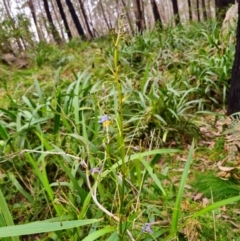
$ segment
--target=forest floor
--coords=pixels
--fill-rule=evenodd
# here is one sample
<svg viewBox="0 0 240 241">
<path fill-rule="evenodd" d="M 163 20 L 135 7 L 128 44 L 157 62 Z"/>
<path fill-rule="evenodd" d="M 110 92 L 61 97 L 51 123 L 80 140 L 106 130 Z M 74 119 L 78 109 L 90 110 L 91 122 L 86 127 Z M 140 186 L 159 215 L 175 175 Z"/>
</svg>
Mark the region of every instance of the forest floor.
<svg viewBox="0 0 240 241">
<path fill-rule="evenodd" d="M 83 42 L 75 38 L 63 48 L 54 45 L 40 44 L 34 49 L 28 51 L 29 67 L 19 70 L 0 64 L 0 164 L 0 183 L 1 187 L 0 204 L 6 201 L 9 211 L 1 212 L 0 225 L 0 236 L 8 240 L 114 240 L 173 240 L 204 241 L 229 240 L 240 241 L 239 166 L 240 122 L 226 116 L 226 99 L 234 53 L 235 44 L 229 36 L 221 37 L 221 28 L 217 22 L 207 22 L 154 31 L 133 37 L 118 33 L 122 41 L 114 48 L 118 34 L 91 42 Z M 11 218 L 15 225 L 15 230 L 7 232 L 17 236 L 13 239 L 1 236 L 6 226 L 11 226 Z M 42 228 L 43 234 L 39 234 L 33 222 L 50 220 L 52 225 Z M 33 223 L 32 232 L 19 230 L 16 225 Z M 63 226 L 74 220 L 80 221 L 74 227 L 85 226 L 65 230 Z M 63 227 L 59 229 L 54 227 L 55 217 L 59 217 Z M 80 222 L 85 220 L 90 222 L 85 224 Z M 94 197 L 95 186 L 98 192 Z"/>
</svg>

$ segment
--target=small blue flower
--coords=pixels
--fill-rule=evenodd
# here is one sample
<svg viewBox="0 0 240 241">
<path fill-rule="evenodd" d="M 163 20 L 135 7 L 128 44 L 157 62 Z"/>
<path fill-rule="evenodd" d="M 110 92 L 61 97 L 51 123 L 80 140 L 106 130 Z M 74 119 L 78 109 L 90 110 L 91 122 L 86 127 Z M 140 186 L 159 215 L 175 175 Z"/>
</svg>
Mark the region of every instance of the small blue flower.
<svg viewBox="0 0 240 241">
<path fill-rule="evenodd" d="M 151 228 L 151 223 L 147 223 L 143 225 L 145 226 L 142 227 L 142 232 L 147 233 L 148 233 L 152 234 L 153 232 L 153 230 Z"/>
<path fill-rule="evenodd" d="M 98 123 L 103 123 L 107 121 L 108 121 L 108 117 L 109 116 L 106 115 L 102 116 Z"/>
<path fill-rule="evenodd" d="M 92 175 L 97 174 L 95 173 L 100 174 L 101 172 L 101 170 L 99 168 L 95 167 L 93 169 L 92 167 L 90 171 Z"/>
<path fill-rule="evenodd" d="M 107 128 L 111 123 L 109 120 L 107 115 L 105 115 L 101 117 L 100 121 L 98 121 L 98 123 L 102 123 L 104 128 Z"/>
</svg>

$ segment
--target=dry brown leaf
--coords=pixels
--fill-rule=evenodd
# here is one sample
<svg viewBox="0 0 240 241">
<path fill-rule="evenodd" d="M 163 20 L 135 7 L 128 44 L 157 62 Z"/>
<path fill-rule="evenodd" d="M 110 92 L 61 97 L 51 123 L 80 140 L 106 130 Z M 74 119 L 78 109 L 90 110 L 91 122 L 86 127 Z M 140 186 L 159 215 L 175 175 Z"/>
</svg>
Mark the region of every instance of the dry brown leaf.
<svg viewBox="0 0 240 241">
<path fill-rule="evenodd" d="M 208 198 L 204 198 L 203 197 L 202 202 L 203 207 L 206 207 L 209 203 L 209 202 Z"/>
<path fill-rule="evenodd" d="M 240 180 L 240 178 L 239 174 L 235 173 L 232 174 L 232 175 L 235 180 Z"/>
<path fill-rule="evenodd" d="M 196 201 L 202 198 L 203 194 L 204 193 L 196 193 L 198 194 L 194 195 L 193 200 Z"/>
<path fill-rule="evenodd" d="M 237 214 L 240 214 L 240 209 L 234 209 L 233 212 Z"/>
<path fill-rule="evenodd" d="M 230 220 L 229 221 L 234 227 L 239 229 L 240 228 L 240 224 L 237 223 Z"/>
<path fill-rule="evenodd" d="M 224 166 L 226 167 L 222 166 L 218 166 L 218 167 L 221 171 L 228 172 L 233 170 L 237 168 L 235 167 L 228 167 Z"/>
<path fill-rule="evenodd" d="M 181 209 L 184 211 L 190 210 L 189 209 L 190 206 L 188 201 L 187 200 L 183 200 L 181 203 Z"/>
<path fill-rule="evenodd" d="M 182 232 L 186 237 L 188 241 L 198 241 L 200 236 L 200 233 L 202 229 L 201 225 L 198 220 L 194 219 L 191 219 L 190 221 L 189 219 L 186 225 L 183 229 Z"/>
<path fill-rule="evenodd" d="M 187 184 L 185 184 L 184 186 L 184 190 L 185 189 L 191 190 L 192 188 L 193 187 Z"/>
<path fill-rule="evenodd" d="M 218 173 L 217 172 L 217 176 L 222 179 L 224 180 L 228 180 L 231 175 L 231 173 L 222 171 Z"/>
<path fill-rule="evenodd" d="M 222 206 L 220 209 L 221 211 L 226 212 L 227 210 L 226 206 Z"/>
</svg>

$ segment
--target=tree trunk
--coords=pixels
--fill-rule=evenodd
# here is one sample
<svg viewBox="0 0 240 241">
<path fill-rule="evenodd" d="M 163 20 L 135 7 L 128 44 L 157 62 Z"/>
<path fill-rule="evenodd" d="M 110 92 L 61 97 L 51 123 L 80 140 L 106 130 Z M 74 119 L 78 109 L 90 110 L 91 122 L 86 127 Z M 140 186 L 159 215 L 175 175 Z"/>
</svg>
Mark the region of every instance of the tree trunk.
<svg viewBox="0 0 240 241">
<path fill-rule="evenodd" d="M 203 19 L 206 20 L 207 20 L 207 9 L 205 0 L 202 0 L 202 4 L 203 14 Z"/>
<path fill-rule="evenodd" d="M 14 18 L 16 19 L 17 17 L 17 29 L 21 31 L 19 38 L 25 50 L 26 49 L 29 47 L 33 47 L 34 45 L 33 35 L 32 34 L 30 30 L 31 29 L 31 25 L 30 20 L 26 17 L 26 13 L 25 12 L 22 8 L 22 3 L 19 1 L 21 0 L 15 0 L 16 8 L 17 9 L 19 9 L 19 13 L 16 14 Z"/>
<path fill-rule="evenodd" d="M 144 13 L 144 9 L 142 0 L 136 0 L 135 3 L 135 9 L 134 7 L 135 11 L 136 23 L 138 31 L 138 32 L 142 33 L 145 29 L 145 24 Z"/>
<path fill-rule="evenodd" d="M 61 1 L 62 0 L 56 0 L 58 8 L 59 8 L 59 11 L 65 27 L 67 35 L 68 35 L 69 40 L 73 39 L 72 38 L 72 36 L 67 20 L 66 15 L 65 15 Z"/>
<path fill-rule="evenodd" d="M 112 28 L 111 23 L 109 23 L 105 14 L 105 12 L 102 4 L 102 0 L 99 1 L 99 2 L 101 10 L 102 10 L 103 17 L 105 21 L 108 28 L 108 30 L 109 32 Z"/>
<path fill-rule="evenodd" d="M 50 26 L 50 30 L 54 39 L 54 40 L 57 44 L 61 44 L 61 39 L 59 34 L 54 24 L 49 8 L 48 4 L 48 0 L 43 0 L 44 4 L 44 7 L 48 21 Z"/>
<path fill-rule="evenodd" d="M 7 15 L 10 21 L 11 19 L 13 24 L 14 25 L 12 25 L 14 33 L 18 32 L 17 31 L 16 27 L 15 26 L 15 22 L 11 15 L 10 11 L 10 7 L 7 3 L 6 0 L 3 0 L 3 2 Z M 15 37 L 17 45 L 21 53 L 22 50 L 23 52 L 23 47 L 19 38 L 17 37 Z"/>
<path fill-rule="evenodd" d="M 65 41 L 65 33 L 63 28 L 62 27 L 62 19 L 60 15 L 59 14 L 58 7 L 56 6 L 56 2 L 57 1 L 53 0 L 48 1 L 51 3 L 52 9 L 52 16 L 55 16 L 54 19 L 57 23 L 59 28 L 58 28 L 61 34 L 61 39 L 63 44 Z"/>
<path fill-rule="evenodd" d="M 197 0 L 196 4 L 197 6 L 197 14 L 198 22 L 202 21 L 201 20 L 200 15 L 200 11 L 199 0 Z"/>
<path fill-rule="evenodd" d="M 134 29 L 133 28 L 131 19 L 127 8 L 126 4 L 124 0 L 121 0 L 125 11 L 126 13 L 126 14 L 129 24 L 132 36 L 134 33 Z"/>
<path fill-rule="evenodd" d="M 93 33 L 90 27 L 87 15 L 83 4 L 82 0 L 79 0 L 80 7 L 83 15 L 83 17 L 85 21 L 88 32 L 91 39 L 94 37 Z"/>
<path fill-rule="evenodd" d="M 231 81 L 229 94 L 228 99 L 228 106 L 227 115 L 230 115 L 240 111 L 240 4 L 238 4 L 238 15 L 237 34 L 237 39 L 235 55 L 234 61 L 232 69 Z"/>
<path fill-rule="evenodd" d="M 172 0 L 173 11 L 175 19 L 175 21 L 176 25 L 180 24 L 179 10 L 177 0 Z"/>
<path fill-rule="evenodd" d="M 155 22 L 157 22 L 161 23 L 161 19 L 157 4 L 155 0 L 151 0 L 151 4 L 154 18 Z"/>
<path fill-rule="evenodd" d="M 44 37 L 41 30 L 40 30 L 37 19 L 36 14 L 35 8 L 34 4 L 32 0 L 28 0 L 28 5 L 33 19 L 37 32 L 38 37 L 40 41 L 45 41 Z"/>
<path fill-rule="evenodd" d="M 121 18 L 120 17 L 120 13 L 119 8 L 120 10 L 119 5 L 119 0 L 114 0 L 116 1 L 116 5 L 117 19 Z"/>
<path fill-rule="evenodd" d="M 87 5 L 87 14 L 89 21 L 90 24 L 92 29 L 93 36 L 96 37 L 98 35 L 94 28 L 93 19 L 92 21 L 92 16 L 89 6 L 89 2 Z"/>
<path fill-rule="evenodd" d="M 191 21 L 192 19 L 193 21 L 192 12 L 191 0 L 188 0 L 189 16 L 189 20 Z"/>
<path fill-rule="evenodd" d="M 68 7 L 70 13 L 74 23 L 79 34 L 79 36 L 80 36 L 84 39 L 86 38 L 83 28 L 76 13 L 76 12 L 72 3 L 71 0 L 66 0 L 66 3 Z"/>
</svg>

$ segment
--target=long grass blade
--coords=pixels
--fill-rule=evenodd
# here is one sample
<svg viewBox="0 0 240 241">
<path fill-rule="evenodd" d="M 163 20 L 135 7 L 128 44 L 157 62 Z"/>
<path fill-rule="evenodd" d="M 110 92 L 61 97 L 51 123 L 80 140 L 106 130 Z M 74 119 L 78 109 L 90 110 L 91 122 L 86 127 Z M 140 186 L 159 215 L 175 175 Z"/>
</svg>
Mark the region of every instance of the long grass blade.
<svg viewBox="0 0 240 241">
<path fill-rule="evenodd" d="M 7 204 L 3 194 L 1 190 L 0 191 L 0 212 L 3 217 L 5 221 L 5 225 L 8 226 L 12 226 L 14 230 L 14 228 L 15 228 L 12 216 L 10 212 Z M 12 237 L 12 241 L 19 241 L 19 238 L 17 237 L 13 237 L 17 235 L 15 235 L 11 232 L 9 232 L 7 236 L 1 236 L 2 234 L 2 229 L 5 229 L 9 227 L 1 227 L 0 230 L 0 237 Z"/>
<path fill-rule="evenodd" d="M 115 230 L 115 228 L 113 227 L 107 227 L 102 229 L 101 229 L 94 232 L 90 234 L 85 238 L 81 241 L 93 241 L 106 234 L 107 233 L 114 232 Z"/>
<path fill-rule="evenodd" d="M 11 226 L 5 227 L 1 227 L 0 230 L 0 238 L 13 236 L 17 236 L 35 234 L 50 232 L 64 230 L 83 226 L 95 223 L 101 221 L 98 219 L 90 219 L 88 220 L 80 220 L 57 222 L 42 221 L 26 224 Z M 20 239 L 16 239 L 16 241 L 19 240 Z"/>
<path fill-rule="evenodd" d="M 149 174 L 151 176 L 155 183 L 161 191 L 165 197 L 166 195 L 166 193 L 163 187 L 162 186 L 161 182 L 156 175 L 156 174 L 153 173 L 153 169 L 152 168 L 149 164 L 149 163 L 142 159 L 141 161 L 144 166 Z"/>
<path fill-rule="evenodd" d="M 171 233 L 173 234 L 177 232 L 178 223 L 180 214 L 180 207 L 182 199 L 184 188 L 187 178 L 190 167 L 191 162 L 194 149 L 194 141 L 192 141 L 192 142 L 188 156 L 181 179 L 177 196 L 175 203 L 173 212 L 172 216 L 171 229 Z"/>
</svg>

